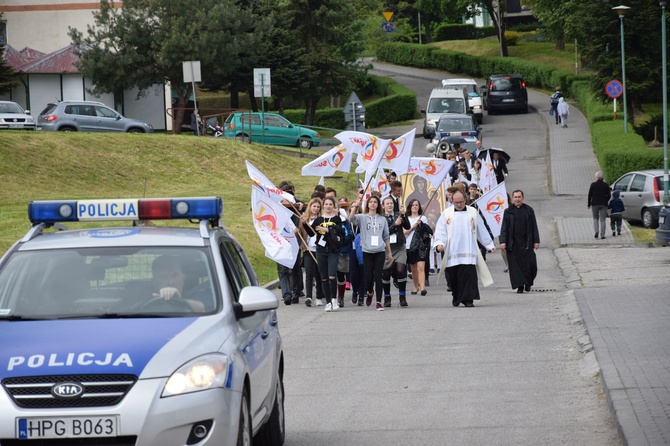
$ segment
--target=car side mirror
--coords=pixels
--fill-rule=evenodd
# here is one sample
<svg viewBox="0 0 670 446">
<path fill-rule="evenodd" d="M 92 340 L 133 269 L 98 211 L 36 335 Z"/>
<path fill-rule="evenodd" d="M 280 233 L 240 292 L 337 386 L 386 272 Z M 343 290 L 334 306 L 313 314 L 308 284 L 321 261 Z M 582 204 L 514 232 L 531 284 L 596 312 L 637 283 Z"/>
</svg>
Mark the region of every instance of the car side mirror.
<svg viewBox="0 0 670 446">
<path fill-rule="evenodd" d="M 122 118 L 120 115 L 116 115 L 115 119 L 118 121 L 119 120 Z"/>
<path fill-rule="evenodd" d="M 25 114 L 31 114 L 30 110 L 24 110 L 25 112 Z"/>
<path fill-rule="evenodd" d="M 476 131 L 480 132 L 482 129 L 481 125 L 480 127 L 479 125 L 477 128 L 476 126 Z"/>
<path fill-rule="evenodd" d="M 422 109 L 421 108 L 420 113 L 425 115 L 426 114 L 426 110 L 424 109 Z"/>
</svg>

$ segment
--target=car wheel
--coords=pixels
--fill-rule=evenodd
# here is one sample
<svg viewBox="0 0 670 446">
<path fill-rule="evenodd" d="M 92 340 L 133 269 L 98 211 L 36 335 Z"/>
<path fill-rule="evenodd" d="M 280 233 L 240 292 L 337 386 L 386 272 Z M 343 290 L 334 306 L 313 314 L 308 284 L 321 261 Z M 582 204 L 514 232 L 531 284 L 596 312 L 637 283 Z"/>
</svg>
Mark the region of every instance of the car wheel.
<svg viewBox="0 0 670 446">
<path fill-rule="evenodd" d="M 426 128 L 424 127 L 422 132 L 424 139 L 431 139 L 431 135 L 428 133 L 427 132 Z"/>
<path fill-rule="evenodd" d="M 489 115 L 493 115 L 495 114 L 494 110 L 489 107 L 488 109 L 487 107 L 487 114 Z"/>
<path fill-rule="evenodd" d="M 235 138 L 237 141 L 244 142 L 250 142 L 250 138 L 248 138 L 248 136 L 244 134 L 240 134 L 235 137 Z"/>
<path fill-rule="evenodd" d="M 271 414 L 266 424 L 262 426 L 254 440 L 254 444 L 266 446 L 280 446 L 284 444 L 285 438 L 285 423 L 284 400 L 284 389 L 281 375 L 277 377 L 275 401 Z"/>
<path fill-rule="evenodd" d="M 238 430 L 237 446 L 252 446 L 251 421 L 249 407 L 249 401 L 248 392 L 246 386 L 242 394 L 240 412 L 240 416 Z"/>
<path fill-rule="evenodd" d="M 527 105 L 522 111 L 522 113 L 527 114 L 529 111 L 529 109 Z"/>
<path fill-rule="evenodd" d="M 66 132 L 75 132 L 76 130 L 75 128 L 69 127 L 63 127 L 59 129 L 59 131 Z"/>
<path fill-rule="evenodd" d="M 309 138 L 307 137 L 303 137 L 298 140 L 297 146 L 300 148 L 305 149 L 311 149 L 313 145 L 313 141 Z"/>
<path fill-rule="evenodd" d="M 140 129 L 136 128 L 132 128 L 128 130 L 127 133 L 145 133 Z"/>
<path fill-rule="evenodd" d="M 658 225 L 658 221 L 655 220 L 652 212 L 648 209 L 643 209 L 641 217 L 642 223 L 644 228 L 653 229 L 655 229 Z"/>
</svg>

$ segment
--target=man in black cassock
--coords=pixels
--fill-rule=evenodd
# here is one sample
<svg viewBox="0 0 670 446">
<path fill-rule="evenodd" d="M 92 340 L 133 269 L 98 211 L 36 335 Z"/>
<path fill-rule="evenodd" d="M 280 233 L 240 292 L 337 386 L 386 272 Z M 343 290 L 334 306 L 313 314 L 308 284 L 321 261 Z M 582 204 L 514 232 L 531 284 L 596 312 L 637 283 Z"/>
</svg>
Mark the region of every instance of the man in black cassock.
<svg viewBox="0 0 670 446">
<path fill-rule="evenodd" d="M 537 262 L 534 250 L 539 249 L 540 240 L 537 223 L 533 208 L 523 203 L 525 194 L 520 190 L 514 190 L 512 198 L 513 204 L 504 211 L 499 241 L 501 250 L 506 250 L 509 266 L 510 283 L 513 289 L 517 289 L 517 293 L 529 292 L 537 274 Z"/>
</svg>

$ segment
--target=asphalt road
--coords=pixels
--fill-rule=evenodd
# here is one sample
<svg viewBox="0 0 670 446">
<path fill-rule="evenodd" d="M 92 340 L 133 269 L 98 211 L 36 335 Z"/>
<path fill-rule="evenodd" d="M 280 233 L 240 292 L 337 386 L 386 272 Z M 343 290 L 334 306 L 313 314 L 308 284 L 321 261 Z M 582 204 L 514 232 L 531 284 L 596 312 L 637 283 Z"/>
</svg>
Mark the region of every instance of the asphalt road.
<svg viewBox="0 0 670 446">
<path fill-rule="evenodd" d="M 534 207 L 538 216 L 542 245 L 538 253 L 539 273 L 533 293 L 518 295 L 512 291 L 499 254 L 489 255 L 488 264 L 495 282 L 491 287 L 481 289 L 482 299 L 474 309 L 452 308 L 443 278 L 432 276 L 428 297 L 410 296 L 408 308 L 393 307 L 379 313 L 370 308 L 352 306 L 347 291 L 344 309 L 326 314 L 321 307 L 283 306 L 278 310 L 286 358 L 285 384 L 287 445 L 508 445 L 512 444 L 539 445 L 577 444 L 582 445 L 617 445 L 621 443 L 599 381 L 597 365 L 590 350 L 573 292 L 566 285 L 554 249 L 559 246 L 553 218 L 559 212 L 584 214 L 584 209 L 573 208 L 569 199 L 560 201 L 549 192 L 547 129 L 539 114 L 484 116 L 484 145 L 502 147 L 512 155 L 508 188 L 525 190 L 527 203 Z M 420 107 L 445 73 L 422 73 L 420 77 L 403 71 L 391 75 L 417 92 Z M 416 155 L 425 155 L 425 139 L 418 137 L 413 148 Z M 392 289 L 393 301 L 397 305 L 397 291 Z M 382 129 L 387 133 L 407 129 Z M 414 123 L 421 131 L 421 120 Z"/>
</svg>

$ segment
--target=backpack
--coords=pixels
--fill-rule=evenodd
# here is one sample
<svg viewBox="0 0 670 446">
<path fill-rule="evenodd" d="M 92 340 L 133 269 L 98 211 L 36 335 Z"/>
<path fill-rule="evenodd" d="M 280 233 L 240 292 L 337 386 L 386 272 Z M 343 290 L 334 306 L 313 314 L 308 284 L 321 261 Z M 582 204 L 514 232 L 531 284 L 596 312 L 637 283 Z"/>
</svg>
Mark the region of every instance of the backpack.
<svg viewBox="0 0 670 446">
<path fill-rule="evenodd" d="M 560 94 L 562 93 L 556 92 L 551 96 L 550 100 L 550 104 L 552 105 L 556 105 L 559 103 L 559 99 L 562 95 Z"/>
<path fill-rule="evenodd" d="M 345 255 L 349 254 L 352 248 L 355 237 L 355 234 L 349 220 L 344 220 L 340 226 L 342 230 L 344 236 L 344 240 L 339 250 L 340 254 L 344 254 Z"/>
</svg>

